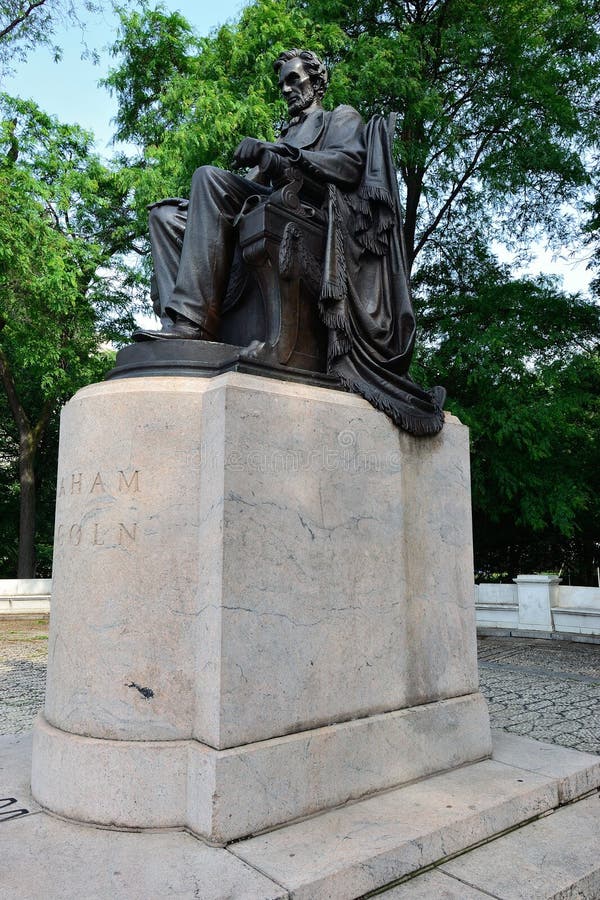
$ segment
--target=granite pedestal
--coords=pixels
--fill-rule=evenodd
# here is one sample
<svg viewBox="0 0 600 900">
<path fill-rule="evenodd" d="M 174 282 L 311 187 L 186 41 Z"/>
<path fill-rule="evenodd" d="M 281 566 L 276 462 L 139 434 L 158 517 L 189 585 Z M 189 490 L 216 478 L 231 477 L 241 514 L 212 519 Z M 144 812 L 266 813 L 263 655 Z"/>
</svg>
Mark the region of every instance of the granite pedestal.
<svg viewBox="0 0 600 900">
<path fill-rule="evenodd" d="M 467 430 L 450 414 L 440 435 L 423 439 L 404 434 L 360 397 L 328 389 L 229 372 L 215 377 L 130 377 L 84 388 L 66 405 L 62 416 L 46 710 L 34 730 L 32 791 L 40 805 L 65 818 L 122 829 L 185 828 L 212 844 L 224 844 L 490 755 L 491 743 L 487 711 L 477 685 Z"/>
</svg>

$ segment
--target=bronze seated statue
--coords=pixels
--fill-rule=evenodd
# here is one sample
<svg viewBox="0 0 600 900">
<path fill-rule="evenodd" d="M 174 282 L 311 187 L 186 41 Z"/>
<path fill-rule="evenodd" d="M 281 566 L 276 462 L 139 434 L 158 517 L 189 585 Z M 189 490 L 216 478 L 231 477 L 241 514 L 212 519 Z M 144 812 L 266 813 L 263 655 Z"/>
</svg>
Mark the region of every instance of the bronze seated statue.
<svg viewBox="0 0 600 900">
<path fill-rule="evenodd" d="M 155 270 L 153 301 L 163 327 L 159 331 L 141 329 L 133 336 L 152 357 L 156 371 L 161 354 L 172 361 L 180 357 L 210 360 L 221 359 L 223 368 L 265 367 L 311 380 L 317 372 L 326 375 L 330 383 L 358 393 L 389 415 L 397 425 L 415 434 L 433 434 L 442 428 L 444 389 L 423 390 L 407 376 L 416 334 L 402 239 L 401 210 L 391 148 L 393 125 L 377 115 L 366 126 L 354 108 L 345 105 L 328 112 L 320 105 L 328 77 L 324 65 L 311 51 L 290 50 L 280 56 L 274 65 L 291 117 L 276 144 L 245 138 L 235 152 L 236 167 L 255 166 L 246 177 L 205 165 L 194 172 L 189 200 L 169 199 L 154 204 L 150 211 L 150 234 Z M 115 375 L 143 370 L 142 362 L 119 374 L 119 359 Z M 233 356 L 218 352 L 218 345 L 238 351 Z M 205 375 L 214 369 L 207 363 Z"/>
</svg>

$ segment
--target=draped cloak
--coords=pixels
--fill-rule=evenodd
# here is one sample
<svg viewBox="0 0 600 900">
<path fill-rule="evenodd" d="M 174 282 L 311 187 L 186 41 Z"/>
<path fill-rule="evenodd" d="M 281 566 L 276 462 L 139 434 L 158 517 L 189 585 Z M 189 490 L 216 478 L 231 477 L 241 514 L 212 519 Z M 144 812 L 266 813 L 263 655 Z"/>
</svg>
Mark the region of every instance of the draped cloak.
<svg viewBox="0 0 600 900">
<path fill-rule="evenodd" d="M 285 144 L 292 162 L 327 186 L 327 233 L 319 299 L 319 314 L 328 331 L 328 373 L 336 376 L 348 391 L 358 393 L 389 416 L 399 427 L 413 434 L 434 434 L 441 430 L 444 420 L 443 405 L 445 394 L 444 388 L 422 389 L 408 375 L 416 333 L 403 240 L 401 207 L 387 126 L 382 116 L 375 116 L 365 126 L 358 112 L 349 106 L 342 105 L 330 112 L 320 109 L 300 118 L 283 129 L 278 142 Z"/>
<path fill-rule="evenodd" d="M 415 341 L 416 325 L 412 306 L 403 240 L 400 200 L 387 129 L 383 117 L 377 116 L 370 120 L 365 129 L 366 163 L 358 190 L 348 192 L 328 183 L 328 220 L 326 249 L 319 304 L 321 318 L 328 328 L 328 372 L 337 376 L 347 389 L 359 394 L 388 415 L 399 427 L 413 434 L 434 434 L 442 428 L 444 419 L 442 408 L 445 392 L 440 387 L 426 392 L 410 379 L 408 373 Z"/>
</svg>

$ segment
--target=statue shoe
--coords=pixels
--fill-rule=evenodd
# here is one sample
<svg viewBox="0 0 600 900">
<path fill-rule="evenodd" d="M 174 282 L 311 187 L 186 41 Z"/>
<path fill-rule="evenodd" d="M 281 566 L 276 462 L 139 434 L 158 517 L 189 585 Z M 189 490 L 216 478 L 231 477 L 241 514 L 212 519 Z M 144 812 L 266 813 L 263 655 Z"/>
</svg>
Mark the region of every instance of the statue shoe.
<svg viewBox="0 0 600 900">
<path fill-rule="evenodd" d="M 200 326 L 182 317 L 178 317 L 174 322 L 164 324 L 161 330 L 141 329 L 133 333 L 132 337 L 134 341 L 138 342 L 152 340 L 198 340 L 207 339 L 208 336 Z"/>
</svg>

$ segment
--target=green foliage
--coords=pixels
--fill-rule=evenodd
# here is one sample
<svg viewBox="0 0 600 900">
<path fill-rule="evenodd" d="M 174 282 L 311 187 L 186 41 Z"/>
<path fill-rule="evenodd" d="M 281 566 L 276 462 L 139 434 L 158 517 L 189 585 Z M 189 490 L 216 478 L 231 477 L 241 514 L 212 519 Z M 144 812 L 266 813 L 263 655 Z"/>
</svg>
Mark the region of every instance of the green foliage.
<svg viewBox="0 0 600 900">
<path fill-rule="evenodd" d="M 335 84 L 341 86 L 346 99 L 367 114 L 394 109 L 400 113 L 399 161 L 406 194 L 406 243 L 412 260 L 442 225 L 455 224 L 458 199 L 467 184 L 476 188 L 481 207 L 493 210 L 497 224 L 507 226 L 504 234 L 528 236 L 540 226 L 561 236 L 566 222 L 561 203 L 577 198 L 577 191 L 588 179 L 581 151 L 597 139 L 597 118 L 594 101 L 598 88 L 600 3 L 596 0 L 458 0 L 300 0 L 301 9 L 318 21 L 326 19 L 341 29 L 346 37 L 335 68 Z"/>
<path fill-rule="evenodd" d="M 129 251 L 133 231 L 131 217 L 125 206 L 129 190 L 127 174 L 101 163 L 91 150 L 92 137 L 77 126 L 63 125 L 40 111 L 34 103 L 0 96 L 0 191 L 3 199 L 0 220 L 0 293 L 3 322 L 2 347 L 14 363 L 27 369 L 42 391 L 42 397 L 68 394 L 75 386 L 69 379 L 101 341 L 113 337 L 118 330 L 131 328 L 130 291 L 118 279 L 119 256 Z M 17 146 L 17 159 L 10 158 L 10 146 Z M 98 303 L 90 303 L 90 293 Z"/>
<path fill-rule="evenodd" d="M 133 140 L 145 144 L 159 143 L 164 130 L 176 123 L 172 109 L 163 101 L 162 94 L 165 85 L 180 75 L 184 81 L 191 75 L 193 57 L 200 49 L 200 43 L 194 36 L 190 26 L 180 13 L 167 13 L 162 6 L 152 10 L 145 3 L 139 11 L 130 12 L 123 6 L 116 8 L 122 23 L 121 33 L 111 48 L 112 56 L 123 56 L 123 64 L 111 73 L 104 83 L 117 95 L 119 102 L 116 137 L 122 141 Z"/>
<path fill-rule="evenodd" d="M 598 175 L 600 168 L 598 164 L 599 160 L 596 158 L 595 173 L 595 198 L 594 202 L 589 204 L 588 209 L 588 221 L 586 224 L 586 243 L 590 249 L 591 247 L 590 268 L 594 270 L 596 274 L 591 285 L 592 290 L 596 297 L 600 300 L 600 179 Z"/>
<path fill-rule="evenodd" d="M 285 108 L 279 96 L 271 63 L 280 52 L 292 46 L 308 46 L 328 57 L 341 38 L 339 30 L 325 23 L 315 24 L 300 12 L 290 13 L 286 3 L 275 0 L 261 0 L 243 10 L 239 23 L 224 26 L 209 38 L 195 38 L 180 14 L 167 12 L 163 7 L 131 14 L 121 9 L 121 33 L 112 50 L 119 62 L 104 83 L 116 94 L 119 104 L 117 123 L 119 138 L 139 142 L 144 156 L 133 161 L 137 172 L 136 205 L 141 223 L 140 234 L 145 226 L 145 206 L 163 195 L 186 196 L 194 168 L 207 163 L 230 168 L 234 148 L 246 134 L 273 141 L 285 117 Z"/>
<path fill-rule="evenodd" d="M 18 549 L 18 532 L 15 526 L 19 519 L 19 476 L 18 467 L 19 445 L 13 418 L 4 393 L 0 391 L 0 577 L 10 577 L 17 571 Z"/>
<path fill-rule="evenodd" d="M 580 295 L 566 295 L 548 278 L 515 280 L 480 244 L 469 248 L 454 246 L 452 252 L 422 267 L 416 284 L 423 342 L 419 361 L 423 375 L 429 382 L 446 384 L 449 392 L 448 407 L 471 429 L 476 566 L 481 573 L 502 572 L 513 577 L 522 565 L 567 565 L 581 578 L 590 579 L 593 565 L 598 563 L 598 529 L 600 518 L 594 511 L 600 482 L 596 460 L 600 445 L 600 309 Z"/>
<path fill-rule="evenodd" d="M 473 442 L 473 490 L 478 564 L 481 570 L 517 574 L 520 565 L 553 568 L 559 559 L 581 572 L 598 558 L 598 521 L 595 512 L 598 393 L 598 310 L 582 297 L 564 295 L 551 280 L 514 278 L 488 251 L 495 237 L 522 249 L 540 232 L 563 244 L 572 237 L 593 172 L 591 152 L 597 143 L 597 103 L 600 69 L 600 0 L 301 0 L 256 0 L 245 8 L 239 20 L 204 39 L 196 39 L 183 19 L 160 8 L 133 16 L 121 13 L 122 31 L 115 49 L 116 66 L 107 81 L 119 101 L 119 136 L 139 142 L 142 151 L 135 161 L 135 191 L 140 235 L 146 230 L 145 205 L 162 196 L 186 195 L 194 168 L 205 163 L 230 167 L 233 149 L 245 134 L 273 140 L 284 116 L 270 65 L 280 51 L 290 47 L 311 47 L 325 59 L 332 74 L 326 104 L 351 103 L 367 118 L 375 113 L 400 113 L 396 153 L 405 208 L 405 234 L 410 260 L 417 260 L 415 285 L 419 302 L 421 345 L 413 376 L 424 383 L 448 385 L 451 408 L 471 427 Z"/>
<path fill-rule="evenodd" d="M 193 170 L 204 163 L 230 167 L 235 146 L 246 134 L 272 141 L 286 116 L 272 72 L 272 61 L 284 48 L 311 47 L 326 60 L 332 77 L 325 104 L 351 103 L 364 114 L 399 112 L 397 159 L 405 208 L 405 237 L 414 272 L 422 341 L 413 374 L 421 382 L 446 384 L 451 408 L 470 426 L 473 444 L 473 486 L 476 551 L 480 572 L 512 575 L 531 567 L 551 569 L 563 563 L 585 579 L 598 559 L 598 401 L 600 381 L 598 309 L 580 296 L 567 296 L 549 279 L 517 279 L 490 254 L 491 241 L 497 236 L 522 247 L 540 232 L 564 244 L 576 230 L 584 192 L 593 183 L 600 68 L 600 0 L 264 0 L 253 0 L 236 21 L 200 39 L 181 15 L 143 3 L 138 11 L 120 8 L 121 29 L 113 50 L 115 66 L 105 83 L 118 99 L 117 136 L 138 146 L 131 159 L 104 166 L 91 153 L 89 136 L 70 126 L 62 126 L 20 101 L 3 100 L 0 178 L 0 346 L 19 386 L 30 427 L 93 373 L 99 341 L 128 332 L 129 299 L 140 280 L 125 253 L 133 247 L 142 260 L 147 249 L 147 204 L 165 196 L 186 196 Z M 18 429 L 1 416 L 0 481 L 13 485 L 2 502 L 12 509 Z M 55 421 L 51 414 L 39 440 L 38 462 L 52 459 Z M 592 243 L 598 238 L 599 205 L 589 229 Z M 14 548 L 1 528 L 5 508 L 0 505 L 0 539 Z"/>
<path fill-rule="evenodd" d="M 54 459 L 48 447 L 59 406 L 82 385 L 99 379 L 110 366 L 111 355 L 101 350 L 102 342 L 129 334 L 134 325 L 131 310 L 131 278 L 125 257 L 132 245 L 132 217 L 128 211 L 129 175 L 117 167 L 103 165 L 91 150 L 92 137 L 77 126 L 64 125 L 39 110 L 34 103 L 0 95 L 0 383 L 4 389 L 3 413 L 0 430 L 1 480 L 8 479 L 9 490 L 3 516 L 14 512 L 14 477 L 18 473 L 21 483 L 21 553 L 24 545 L 24 515 L 29 538 L 33 524 L 35 495 L 25 490 L 41 461 Z M 5 539 L 10 565 L 10 547 L 15 545 L 14 522 L 0 524 L 0 534 L 12 531 L 13 540 Z M 54 480 L 53 464 L 48 479 Z"/>
<path fill-rule="evenodd" d="M 119 98 L 118 136 L 139 141 L 145 149 L 140 168 L 138 211 L 162 192 L 185 194 L 193 168 L 201 164 L 229 165 L 235 144 L 246 134 L 272 140 L 284 115 L 271 70 L 272 59 L 284 48 L 307 45 L 322 55 L 333 71 L 327 104 L 352 103 L 367 117 L 378 112 L 399 111 L 398 161 L 404 185 L 407 246 L 411 262 L 443 227 L 461 227 L 459 202 L 468 188 L 482 215 L 493 214 L 494 226 L 511 239 L 529 237 L 541 228 L 562 240 L 569 223 L 565 202 L 575 203 L 589 178 L 583 151 L 598 139 L 595 106 L 600 68 L 600 0 L 416 0 L 256 0 L 245 8 L 239 21 L 204 39 L 195 38 L 180 14 L 168 14 L 161 8 L 133 14 L 121 13 L 122 31 L 113 51 L 119 63 L 106 81 Z"/>
</svg>

